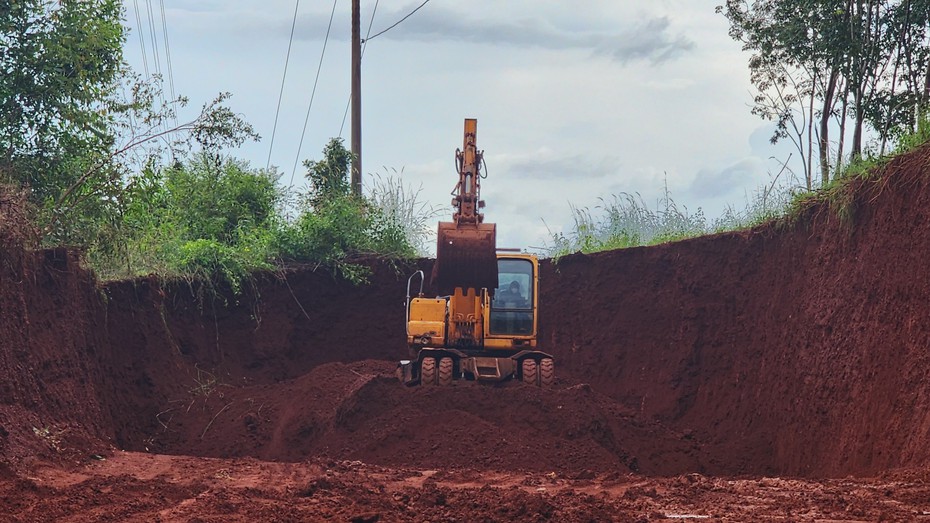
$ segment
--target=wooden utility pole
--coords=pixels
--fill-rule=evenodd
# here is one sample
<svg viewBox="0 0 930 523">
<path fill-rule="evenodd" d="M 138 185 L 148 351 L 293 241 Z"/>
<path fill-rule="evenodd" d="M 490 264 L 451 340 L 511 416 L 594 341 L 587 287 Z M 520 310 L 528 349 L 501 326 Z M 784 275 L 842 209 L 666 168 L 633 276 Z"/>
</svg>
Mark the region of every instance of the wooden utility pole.
<svg viewBox="0 0 930 523">
<path fill-rule="evenodd" d="M 352 115 L 351 126 L 352 130 L 351 139 L 351 150 L 353 157 L 351 168 L 351 186 L 354 194 L 360 197 L 362 190 L 361 171 L 361 156 L 362 152 L 361 141 L 361 48 L 360 25 L 360 0 L 352 0 L 352 66 L 351 95 Z"/>
</svg>

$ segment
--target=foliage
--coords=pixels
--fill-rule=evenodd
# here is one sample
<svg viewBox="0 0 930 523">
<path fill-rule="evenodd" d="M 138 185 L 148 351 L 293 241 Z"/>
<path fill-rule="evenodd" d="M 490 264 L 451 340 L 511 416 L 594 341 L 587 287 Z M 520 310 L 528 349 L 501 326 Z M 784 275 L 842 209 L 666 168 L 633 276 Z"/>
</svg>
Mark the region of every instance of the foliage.
<svg viewBox="0 0 930 523">
<path fill-rule="evenodd" d="M 377 255 L 392 258 L 405 258 L 414 256 L 416 252 L 396 214 L 384 210 L 372 201 L 352 194 L 349 175 L 351 153 L 346 150 L 341 139 L 333 138 L 324 149 L 322 161 L 305 161 L 310 188 L 305 198 L 305 205 L 295 223 L 284 223 L 275 237 L 274 248 L 283 261 L 307 261 L 331 267 L 351 281 L 364 281 L 368 270 L 356 262 L 361 258 Z"/>
<path fill-rule="evenodd" d="M 402 226 L 395 219 L 367 200 L 350 195 L 348 183 L 341 192 L 331 191 L 324 196 L 313 190 L 303 196 L 300 215 L 291 222 L 281 216 L 289 195 L 277 187 L 278 172 L 250 168 L 246 162 L 201 152 L 183 164 L 160 169 L 154 161 L 131 179 L 123 196 L 122 213 L 105 240 L 95 244 L 88 254 L 91 263 L 102 277 L 128 276 L 150 273 L 225 284 L 235 293 L 240 292 L 255 270 L 275 270 L 281 262 L 311 263 L 330 269 L 353 282 L 364 281 L 368 269 L 358 261 L 375 256 L 404 259 L 415 254 Z M 326 151 L 340 156 L 340 142 L 334 140 Z M 331 166 L 325 162 L 307 162 L 310 167 Z"/>
<path fill-rule="evenodd" d="M 445 210 L 421 201 L 419 197 L 422 185 L 415 190 L 405 185 L 402 179 L 403 171 L 393 170 L 393 175 L 389 170 L 385 176 L 375 175 L 368 191 L 368 199 L 371 205 L 379 209 L 386 220 L 393 220 L 403 231 L 404 235 L 411 246 L 419 256 L 427 256 L 434 243 L 436 221 L 440 215 L 445 214 Z"/>
<path fill-rule="evenodd" d="M 800 154 L 807 188 L 812 190 L 815 151 L 821 174 L 819 184 L 825 185 L 842 171 L 848 122 L 853 127 L 849 156 L 851 161 L 865 154 L 866 125 L 878 136 L 878 155 L 885 154 L 888 144 L 915 130 L 917 115 L 926 110 L 928 99 L 924 78 L 930 62 L 930 46 L 927 29 L 930 24 L 930 5 L 925 2 L 882 0 L 728 0 L 716 9 L 730 20 L 730 35 L 752 53 L 749 63 L 751 79 L 757 91 L 752 112 L 777 124 L 772 140 L 790 139 Z M 838 126 L 838 137 L 835 142 L 829 136 Z"/>
<path fill-rule="evenodd" d="M 597 218 L 589 209 L 572 206 L 574 229 L 568 234 L 553 234 L 553 245 L 548 248 L 549 254 L 556 257 L 573 252 L 594 252 L 613 249 L 664 243 L 708 233 L 706 219 L 701 209 L 691 215 L 684 207 L 679 208 L 666 188 L 664 196 L 655 210 L 649 208 L 639 195 L 624 193 L 613 195 L 611 200 L 601 199 L 602 204 L 595 209 L 600 211 L 601 217 Z"/>
<path fill-rule="evenodd" d="M 116 141 L 110 127 L 114 117 L 110 112 L 119 82 L 122 60 L 123 30 L 120 19 L 120 3 L 114 0 L 96 0 L 84 2 L 49 2 L 37 0 L 25 0 L 17 2 L 4 2 L 0 9 L 0 149 L 0 183 L 29 188 L 30 198 L 40 206 L 56 201 L 65 190 L 75 184 L 84 172 L 101 162 Z M 87 214 L 100 213 L 99 209 L 87 208 Z M 84 220 L 75 220 L 75 226 L 83 225 Z M 50 216 L 51 210 L 47 209 L 43 216 Z"/>
<path fill-rule="evenodd" d="M 271 268 L 273 231 L 278 220 L 276 210 L 281 194 L 276 185 L 277 173 L 250 169 L 247 163 L 229 158 L 221 159 L 206 153 L 199 153 L 186 163 L 160 169 L 152 161 L 139 175 L 133 176 L 123 196 L 122 214 L 103 241 L 95 242 L 88 253 L 91 263 L 103 277 L 156 273 L 171 276 L 225 281 L 237 292 L 250 271 Z"/>
<path fill-rule="evenodd" d="M 306 177 L 310 186 L 309 203 L 314 206 L 348 196 L 351 189 L 350 181 L 347 176 L 352 159 L 352 153 L 344 147 L 342 138 L 333 138 L 323 149 L 323 159 L 316 161 L 308 160 L 303 163 L 308 170 Z"/>
<path fill-rule="evenodd" d="M 85 245 L 107 240 L 118 222 L 133 165 L 166 155 L 183 158 L 193 142 L 209 150 L 242 143 L 245 139 L 257 138 L 252 127 L 223 105 L 230 95 L 223 93 L 205 106 L 192 121 L 176 124 L 176 111 L 188 102 L 183 98 L 164 103 L 158 78 L 146 82 L 133 75 L 122 60 L 123 29 L 121 3 L 115 0 L 98 0 L 55 2 L 28 0 L 0 5 L 0 151 L 0 183 L 27 188 L 33 203 L 38 207 L 37 220 L 44 245 L 72 244 Z M 128 97 L 123 87 L 130 86 Z"/>
<path fill-rule="evenodd" d="M 351 195 L 348 173 L 351 155 L 336 138 L 325 147 L 322 160 L 305 162 L 311 190 L 300 198 L 299 216 L 291 222 L 282 215 L 291 195 L 278 189 L 276 171 L 256 170 L 223 154 L 224 149 L 258 137 L 251 126 L 225 105 L 231 95 L 222 92 L 189 121 L 178 123 L 178 110 L 187 105 L 187 98 L 165 101 L 158 76 L 144 81 L 129 70 L 121 58 L 124 33 L 121 2 L 114 0 L 0 2 L 0 188 L 0 217 L 4 217 L 0 236 L 12 238 L 26 229 L 11 230 L 12 217 L 35 220 L 34 244 L 82 246 L 91 265 L 104 279 L 151 273 L 224 283 L 237 293 L 257 269 L 274 269 L 283 261 L 312 262 L 331 268 L 352 280 L 361 282 L 366 270 L 356 262 L 363 256 L 407 257 L 416 254 L 407 232 L 420 233 L 423 219 L 414 200 L 375 191 L 371 200 Z"/>
<path fill-rule="evenodd" d="M 695 213 L 689 213 L 686 207 L 677 205 L 666 186 L 663 196 L 654 209 L 646 205 L 641 196 L 621 193 L 601 202 L 594 210 L 572 206 L 574 221 L 572 230 L 567 233 L 552 233 L 552 244 L 546 247 L 547 255 L 555 258 L 575 252 L 589 253 L 622 248 L 660 244 L 710 234 L 752 227 L 783 218 L 796 202 L 799 191 L 797 180 L 781 178 L 785 169 L 764 186 L 749 196 L 742 210 L 730 205 L 718 218 L 708 221 L 700 207 Z"/>
</svg>

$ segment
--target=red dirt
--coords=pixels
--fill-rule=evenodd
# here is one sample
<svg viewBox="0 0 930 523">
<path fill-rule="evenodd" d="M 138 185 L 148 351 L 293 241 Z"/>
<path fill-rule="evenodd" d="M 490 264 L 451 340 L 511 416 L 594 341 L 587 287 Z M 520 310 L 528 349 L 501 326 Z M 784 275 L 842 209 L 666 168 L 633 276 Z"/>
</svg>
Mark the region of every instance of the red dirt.
<svg viewBox="0 0 930 523">
<path fill-rule="evenodd" d="M 930 268 L 922 260 L 930 249 L 930 148 L 892 161 L 877 181 L 862 182 L 833 205 L 813 205 L 795 222 L 654 247 L 566 257 L 541 266 L 541 347 L 557 356 L 559 379 L 554 390 L 542 390 L 511 382 L 490 387 L 466 383 L 443 389 L 405 388 L 393 380 L 394 361 L 403 357 L 403 297 L 408 266 L 396 271 L 375 263 L 369 286 L 354 287 L 326 273 L 296 268 L 284 280 L 263 275 L 252 291 L 236 300 L 206 299 L 197 287 L 144 280 L 98 285 L 73 251 L 31 251 L 4 243 L 0 257 L 0 506 L 16 521 L 230 521 L 235 520 L 436 521 L 631 521 L 702 515 L 721 521 L 786 520 L 912 520 L 926 516 L 930 457 L 930 354 Z"/>
</svg>

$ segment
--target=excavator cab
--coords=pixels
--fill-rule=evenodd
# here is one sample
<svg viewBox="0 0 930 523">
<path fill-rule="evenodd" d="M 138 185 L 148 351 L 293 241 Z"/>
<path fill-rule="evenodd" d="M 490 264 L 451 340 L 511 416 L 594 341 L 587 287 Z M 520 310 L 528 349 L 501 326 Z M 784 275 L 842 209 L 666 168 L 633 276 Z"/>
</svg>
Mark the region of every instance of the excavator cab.
<svg viewBox="0 0 930 523">
<path fill-rule="evenodd" d="M 498 258 L 498 275 L 499 285 L 494 293 L 489 311 L 489 335 L 493 336 L 508 335 L 519 335 L 526 336 L 535 334 L 535 267 L 529 258 Z"/>
</svg>

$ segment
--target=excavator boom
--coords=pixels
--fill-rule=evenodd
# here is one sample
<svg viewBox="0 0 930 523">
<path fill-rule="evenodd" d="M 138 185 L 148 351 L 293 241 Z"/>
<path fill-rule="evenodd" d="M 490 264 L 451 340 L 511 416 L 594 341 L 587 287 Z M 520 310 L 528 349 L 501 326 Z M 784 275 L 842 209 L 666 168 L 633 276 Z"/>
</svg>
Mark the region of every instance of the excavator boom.
<svg viewBox="0 0 930 523">
<path fill-rule="evenodd" d="M 476 148 L 477 119 L 465 119 L 463 150 L 456 150 L 456 159 L 459 171 L 459 180 L 452 193 L 454 210 L 452 222 L 440 222 L 437 234 L 437 256 L 432 275 L 433 284 L 440 294 L 452 294 L 456 287 L 464 289 L 497 288 L 496 228 L 494 224 L 483 223 L 484 215 L 478 211 L 485 205 L 480 198 L 481 165 L 483 153 Z"/>
</svg>

